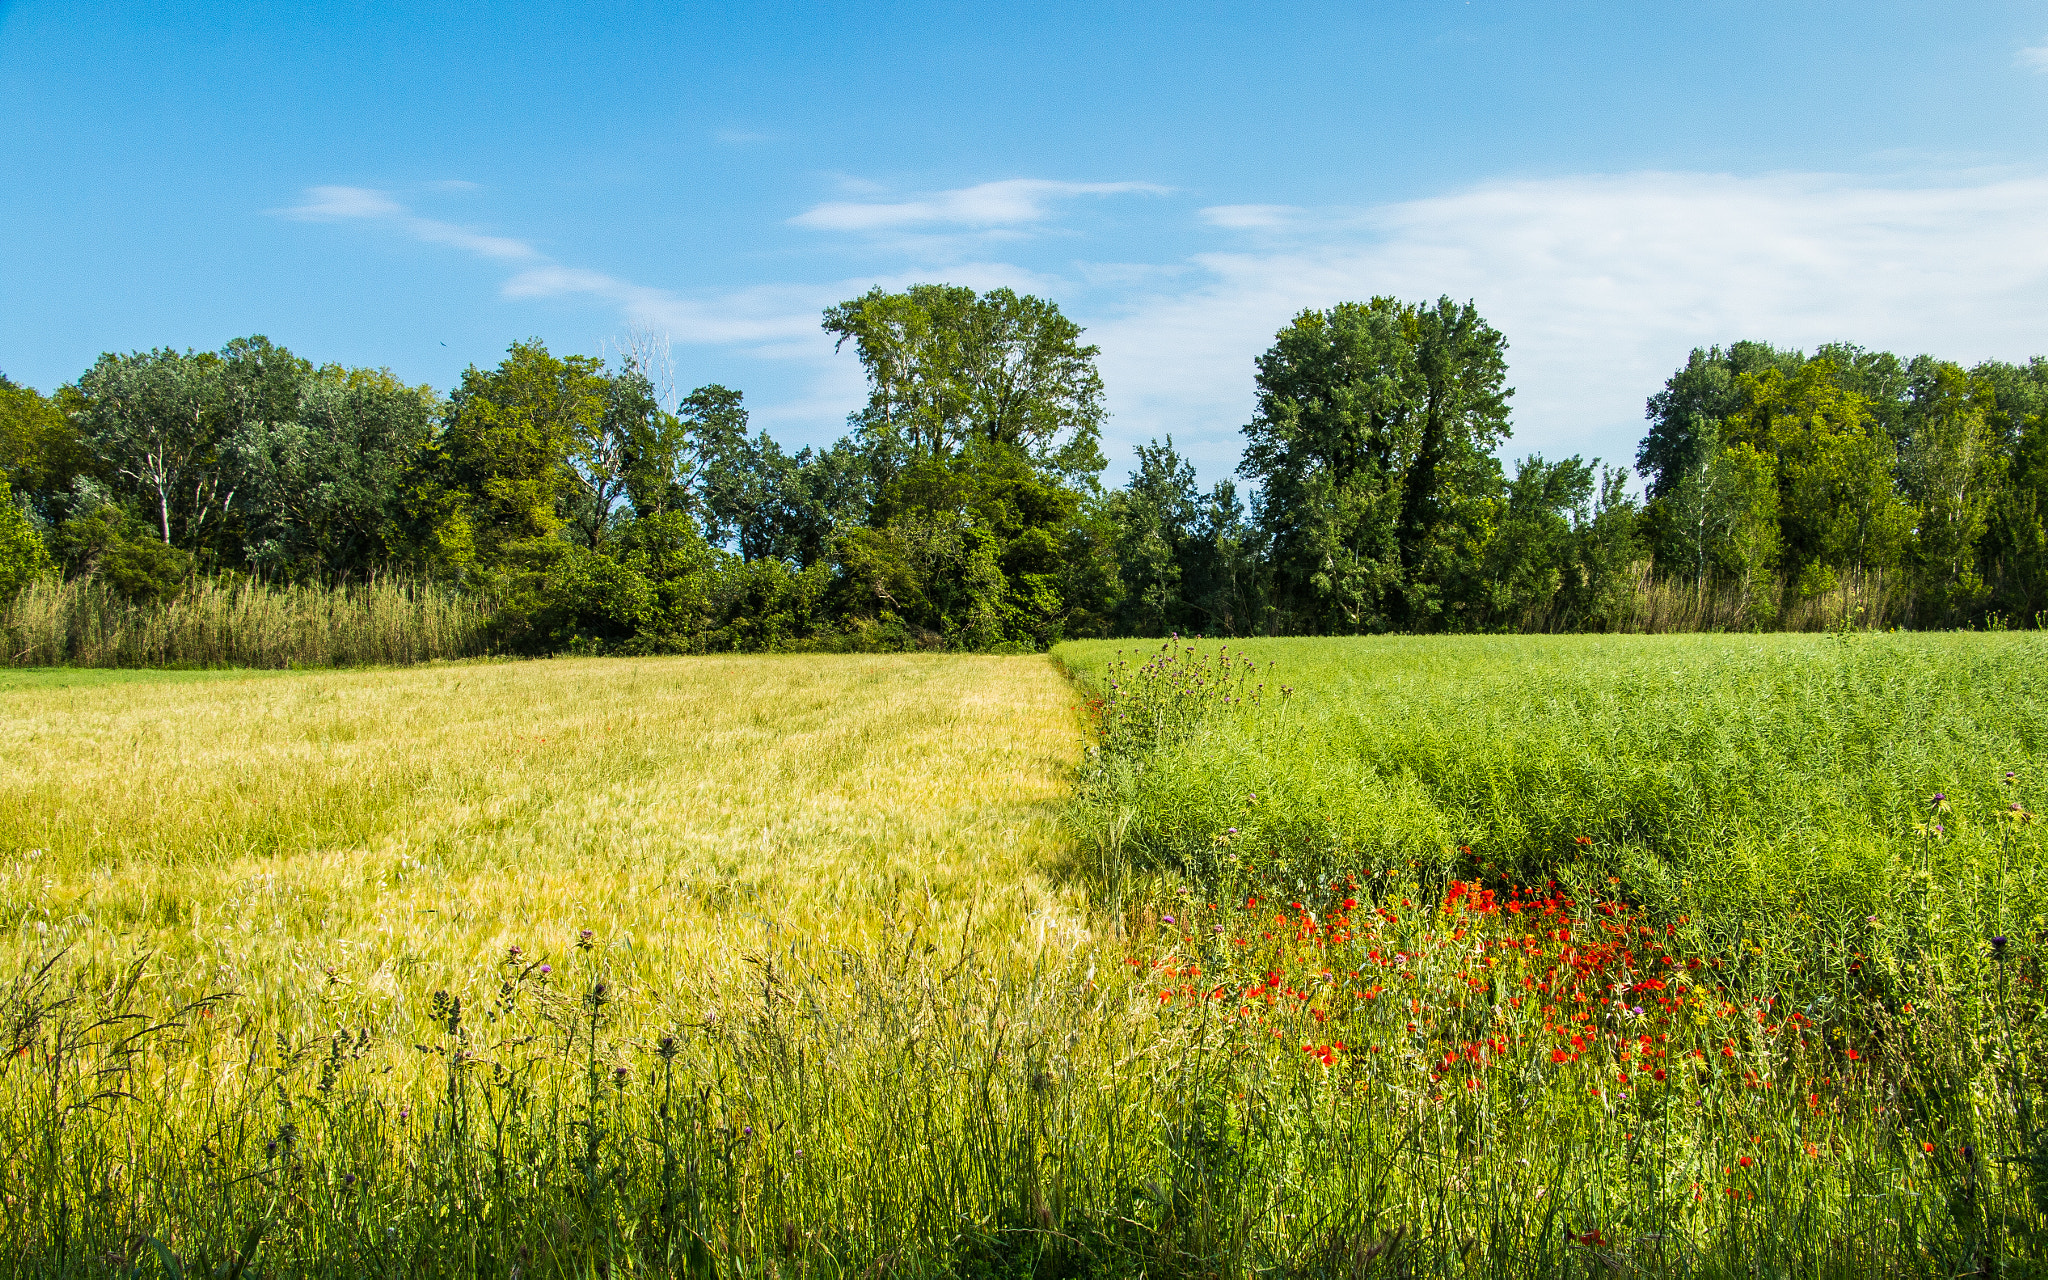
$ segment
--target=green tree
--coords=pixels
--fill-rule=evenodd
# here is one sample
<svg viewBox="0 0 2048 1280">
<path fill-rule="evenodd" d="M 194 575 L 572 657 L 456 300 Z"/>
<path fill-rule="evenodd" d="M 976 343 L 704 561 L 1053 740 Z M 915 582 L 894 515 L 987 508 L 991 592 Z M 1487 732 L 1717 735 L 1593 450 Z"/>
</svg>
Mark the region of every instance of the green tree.
<svg viewBox="0 0 2048 1280">
<path fill-rule="evenodd" d="M 74 425 L 58 398 L 47 397 L 0 374 L 0 475 L 20 500 L 26 500 L 44 522 L 54 524 L 62 517 L 61 497 L 91 462 Z"/>
<path fill-rule="evenodd" d="M 603 412 L 572 415 L 568 459 L 569 483 L 564 503 L 569 527 L 577 538 L 592 551 L 603 547 L 620 521 L 628 517 L 636 491 L 650 500 L 650 511 L 660 509 L 670 495 L 662 483 L 674 466 L 669 454 L 679 434 L 660 405 L 651 379 L 629 357 L 618 370 L 599 374 L 603 383 Z"/>
<path fill-rule="evenodd" d="M 1409 304 L 1378 298 L 1298 315 L 1259 359 L 1257 408 L 1240 471 L 1260 484 L 1256 517 L 1270 550 L 1274 589 L 1283 627 L 1320 632 L 1361 632 L 1400 626 L 1426 630 L 1444 624 L 1470 574 L 1501 475 L 1492 449 L 1508 434 L 1505 341 L 1468 303 Z"/>
<path fill-rule="evenodd" d="M 572 456 L 579 443 L 599 433 L 611 405 L 611 388 L 599 360 L 586 356 L 556 357 L 537 339 L 515 344 L 495 370 L 467 369 L 447 408 L 437 453 L 444 485 L 460 498 L 460 508 L 442 511 L 440 522 L 461 525 L 460 534 L 443 534 L 444 543 L 465 537 L 483 566 L 493 565 L 511 546 L 552 538 L 565 526 L 565 501 L 577 485 Z"/>
<path fill-rule="evenodd" d="M 1799 351 L 1782 351 L 1764 342 L 1739 341 L 1728 347 L 1693 348 L 1686 361 L 1647 402 L 1646 415 L 1651 423 L 1638 450 L 1635 469 L 1646 479 L 1648 495 L 1653 501 L 1667 496 L 1689 475 L 1697 479 L 1720 453 L 1718 423 L 1737 412 L 1744 401 L 1737 380 L 1774 368 L 1789 375 L 1805 360 Z"/>
<path fill-rule="evenodd" d="M 1977 366 L 1971 374 L 1989 387 L 1995 403 L 1988 417 L 1995 452 L 2004 460 L 1990 504 L 1985 536 L 1981 544 L 1985 574 L 1991 588 L 1991 607 L 2012 618 L 2038 625 L 2048 624 L 2048 359 L 2037 357 L 2024 366 L 1990 362 Z"/>
<path fill-rule="evenodd" d="M 856 440 L 844 452 L 782 466 L 761 447 L 755 474 L 784 527 L 820 528 L 817 511 L 835 515 L 842 529 L 833 539 L 842 580 L 841 604 L 858 622 L 964 647 L 1046 643 L 1101 621 L 1101 541 L 1092 530 L 1089 501 L 1098 490 L 1102 388 L 1092 347 L 1052 303 L 1000 289 L 982 295 L 958 286 L 919 285 L 899 295 L 877 290 L 826 310 L 824 328 L 855 348 L 868 374 L 869 402 L 853 419 Z M 865 527 L 851 527 L 852 510 L 871 492 Z"/>
<path fill-rule="evenodd" d="M 1125 487 L 1109 498 L 1121 587 L 1118 625 L 1127 635 L 1160 636 L 1190 628 L 1191 609 L 1184 595 L 1188 557 L 1196 536 L 1202 500 L 1193 468 L 1174 450 L 1170 434 L 1162 445 L 1157 439 L 1136 449 L 1138 464 Z"/>
<path fill-rule="evenodd" d="M 0 605 L 10 601 L 29 583 L 53 567 L 45 544 L 33 522 L 17 503 L 7 482 L 0 479 Z"/>
<path fill-rule="evenodd" d="M 242 473 L 243 446 L 251 436 L 296 419 L 300 390 L 311 366 L 260 336 L 234 340 L 218 353 L 177 352 L 169 349 L 126 355 L 104 354 L 79 381 L 81 435 L 96 462 L 96 475 L 118 499 L 149 521 L 165 544 L 201 556 L 236 558 L 226 538 Z"/>
<path fill-rule="evenodd" d="M 230 443 L 239 480 L 233 511 L 241 561 L 271 577 L 331 580 L 365 576 L 402 560 L 407 556 L 404 496 L 432 438 L 439 402 L 429 387 L 405 385 L 386 370 L 350 369 L 330 364 L 305 378 L 291 419 L 250 423 Z"/>
<path fill-rule="evenodd" d="M 999 288 L 979 296 L 965 286 L 917 285 L 895 295 L 880 288 L 827 309 L 823 326 L 842 346 L 851 341 L 868 375 L 870 398 L 855 423 L 873 446 L 892 459 L 950 454 L 972 439 L 1021 448 L 1034 462 L 1074 481 L 1092 477 L 1103 468 L 1098 435 L 1105 414 L 1102 383 L 1094 363 L 1099 348 L 1079 342 L 1082 330 L 1049 301 Z"/>
<path fill-rule="evenodd" d="M 1731 444 L 1745 444 L 1777 459 L 1782 552 L 1803 593 L 1817 593 L 1839 570 L 1861 573 L 1893 571 L 1901 564 L 1912 529 L 1912 511 L 1898 493 L 1893 473 L 1898 460 L 1894 441 L 1871 411 L 1869 398 L 1849 387 L 1840 366 L 1828 358 L 1805 361 L 1790 376 L 1775 367 L 1737 379 L 1743 403 L 1722 425 L 1723 438 Z"/>
<path fill-rule="evenodd" d="M 1979 552 L 2007 460 L 1996 452 L 1991 418 L 1996 406 L 1995 391 L 1988 381 L 1974 378 L 1953 362 L 1915 361 L 1912 401 L 1899 461 L 1900 486 L 1913 514 L 1912 551 L 1923 619 L 1951 623 L 1968 619 L 1982 607 L 1989 594 L 1979 566 Z"/>
<path fill-rule="evenodd" d="M 1717 524 L 1718 548 L 1723 563 L 1739 591 L 1743 611 L 1753 626 L 1766 626 L 1777 614 L 1776 568 L 1782 552 L 1780 490 L 1776 459 L 1745 441 L 1725 447 L 1713 466 L 1712 487 L 1718 498 Z"/>
</svg>

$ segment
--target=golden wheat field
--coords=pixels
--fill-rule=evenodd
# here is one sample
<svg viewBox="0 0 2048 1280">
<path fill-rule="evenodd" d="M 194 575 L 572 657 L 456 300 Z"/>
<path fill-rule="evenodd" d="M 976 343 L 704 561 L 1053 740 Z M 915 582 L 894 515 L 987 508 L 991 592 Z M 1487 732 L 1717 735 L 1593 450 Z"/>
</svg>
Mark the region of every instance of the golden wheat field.
<svg viewBox="0 0 2048 1280">
<path fill-rule="evenodd" d="M 0 697 L 0 908 L 16 927 L 0 934 L 0 963 L 12 970 L 55 950 L 109 969 L 146 956 L 152 987 L 188 995 L 234 990 L 240 1006 L 290 1020 L 375 1022 L 399 996 L 468 983 L 513 947 L 556 954 L 589 928 L 648 989 L 682 999 L 694 986 L 721 981 L 768 930 L 853 942 L 902 920 L 976 912 L 986 924 L 1017 929 L 1074 914 L 1050 873 L 1060 855 L 1056 808 L 1081 745 L 1073 694 L 1043 657 L 745 657 L 456 664 L 393 670 L 106 677 L 86 672 L 8 675 Z"/>
</svg>

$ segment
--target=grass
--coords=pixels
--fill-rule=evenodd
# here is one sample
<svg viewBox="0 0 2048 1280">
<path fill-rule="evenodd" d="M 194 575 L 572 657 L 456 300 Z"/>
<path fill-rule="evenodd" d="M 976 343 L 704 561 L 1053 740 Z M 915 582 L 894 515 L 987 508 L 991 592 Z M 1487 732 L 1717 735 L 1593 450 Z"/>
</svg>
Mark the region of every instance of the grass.
<svg viewBox="0 0 2048 1280">
<path fill-rule="evenodd" d="M 65 666 L 86 668 L 346 666 L 368 664 L 405 664 L 478 655 L 486 650 L 490 617 L 484 602 L 426 583 L 407 583 L 384 579 L 341 587 L 276 585 L 234 577 L 200 577 L 163 602 L 133 603 L 94 579 L 36 580 L 0 607 L 0 666 Z"/>
<path fill-rule="evenodd" d="M 482 663 L 225 679 L 0 684 L 0 974 L 0 1053 L 0 1273 L 27 1275 L 982 1275 L 2040 1275 L 2048 1160 L 2040 1129 L 2039 830 L 1998 814 L 2038 776 L 2041 645 L 2015 635 L 1261 642 L 1227 670 L 1208 652 L 1117 667 L 1116 646 L 1066 646 L 1057 656 L 1102 703 L 1091 754 L 1073 690 L 1043 658 L 816 657 Z"/>
</svg>

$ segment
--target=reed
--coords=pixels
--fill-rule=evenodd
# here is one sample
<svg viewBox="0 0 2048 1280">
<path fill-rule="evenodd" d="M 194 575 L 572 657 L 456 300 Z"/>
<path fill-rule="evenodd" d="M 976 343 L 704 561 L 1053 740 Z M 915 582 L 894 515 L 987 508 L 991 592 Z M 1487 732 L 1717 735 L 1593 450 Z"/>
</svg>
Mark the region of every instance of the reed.
<svg viewBox="0 0 2048 1280">
<path fill-rule="evenodd" d="M 430 584 L 382 579 L 346 586 L 276 585 L 240 578 L 200 578 L 164 602 L 132 603 L 96 580 L 45 578 L 30 584 L 0 611 L 0 638 L 6 665 L 105 667 L 255 667 L 389 665 L 474 656 L 484 652 L 489 611 L 481 601 Z"/>
</svg>

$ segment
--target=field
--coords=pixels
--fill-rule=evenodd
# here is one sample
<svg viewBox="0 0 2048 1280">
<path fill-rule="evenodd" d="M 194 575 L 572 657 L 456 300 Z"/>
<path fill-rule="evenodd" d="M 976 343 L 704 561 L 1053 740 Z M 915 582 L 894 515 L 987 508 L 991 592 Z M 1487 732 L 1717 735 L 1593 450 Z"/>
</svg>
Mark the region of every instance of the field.
<svg viewBox="0 0 2048 1280">
<path fill-rule="evenodd" d="M 0 998 L 0 1186 L 9 1212 L 0 1269 L 19 1275 L 576 1274 L 2028 1275 L 2048 1248 L 2039 950 L 2048 895 L 2029 789 L 2041 776 L 2048 650 L 2035 635 L 1310 641 L 1063 648 L 1045 657 L 813 657 L 485 663 L 311 674 L 7 672 L 0 680 L 0 973 L 17 975 Z"/>
</svg>

